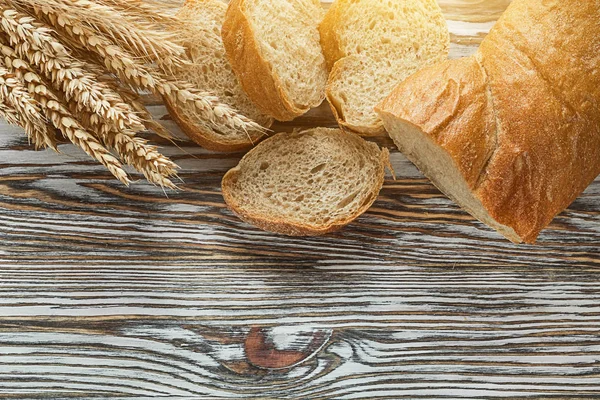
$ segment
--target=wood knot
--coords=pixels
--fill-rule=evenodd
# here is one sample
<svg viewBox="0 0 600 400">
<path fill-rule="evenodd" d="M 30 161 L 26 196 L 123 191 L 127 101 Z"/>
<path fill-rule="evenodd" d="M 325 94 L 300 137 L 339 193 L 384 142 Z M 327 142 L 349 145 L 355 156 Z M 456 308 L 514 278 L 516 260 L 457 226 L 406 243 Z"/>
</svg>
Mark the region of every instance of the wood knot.
<svg viewBox="0 0 600 400">
<path fill-rule="evenodd" d="M 281 327 L 267 328 L 253 327 L 248 334 L 244 346 L 248 362 L 256 367 L 266 369 L 286 369 L 297 365 L 311 358 L 322 350 L 331 337 L 332 331 L 327 329 L 300 329 L 296 327 Z"/>
</svg>

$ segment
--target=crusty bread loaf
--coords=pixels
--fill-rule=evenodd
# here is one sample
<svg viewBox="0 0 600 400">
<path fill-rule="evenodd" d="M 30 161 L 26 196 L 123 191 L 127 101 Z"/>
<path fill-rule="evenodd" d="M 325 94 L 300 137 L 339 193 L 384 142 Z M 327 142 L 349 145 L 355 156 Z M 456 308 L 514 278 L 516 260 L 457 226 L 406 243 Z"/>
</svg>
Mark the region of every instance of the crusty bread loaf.
<svg viewBox="0 0 600 400">
<path fill-rule="evenodd" d="M 324 12 L 318 0 L 233 0 L 229 6 L 222 31 L 222 35 L 228 57 L 237 76 L 250 99 L 265 113 L 281 121 L 291 120 L 303 114 L 313 107 L 320 105 L 323 100 L 327 76 L 325 61 L 320 45 L 318 27 Z"/>
<path fill-rule="evenodd" d="M 534 243 L 540 232 L 586 188 L 600 173 L 600 34 L 600 2 L 571 0 L 514 0 L 482 44 L 476 56 L 448 62 L 422 70 L 401 83 L 377 108 L 387 130 L 398 146 L 439 188 L 477 218 L 494 228 L 514 242 Z"/>
<path fill-rule="evenodd" d="M 390 163 L 387 149 L 380 150 L 376 144 L 367 142 L 357 135 L 345 133 L 337 129 L 317 128 L 299 133 L 280 133 L 264 141 L 249 152 L 238 165 L 225 175 L 222 185 L 223 194 L 227 204 L 241 219 L 265 230 L 295 236 L 320 235 L 337 230 L 351 222 L 367 210 L 376 199 L 384 181 L 385 167 Z"/>
<path fill-rule="evenodd" d="M 238 82 L 232 70 L 226 55 L 220 32 L 228 5 L 220 0 L 187 0 L 176 15 L 182 20 L 182 24 L 185 28 L 185 32 L 181 32 L 181 36 L 185 38 L 184 45 L 192 64 L 173 72 L 176 76 L 193 83 L 200 89 L 213 93 L 224 103 L 229 105 L 265 127 L 270 127 L 272 119 L 259 111 L 257 107 L 250 101 Z M 255 131 L 246 132 L 236 129 L 227 130 L 217 132 L 207 127 L 205 123 L 193 114 L 187 115 L 179 108 L 173 106 L 168 98 L 164 98 L 165 103 L 172 117 L 190 138 L 207 149 L 217 151 L 241 151 L 246 150 L 265 137 L 264 133 Z"/>
<path fill-rule="evenodd" d="M 385 133 L 381 120 L 375 112 L 373 107 L 388 95 L 398 83 L 424 66 L 443 61 L 447 58 L 449 49 L 449 35 L 447 25 L 439 7 L 435 0 L 406 0 L 400 1 L 378 0 L 336 0 L 326 14 L 319 28 L 321 35 L 321 42 L 328 66 L 331 70 L 327 86 L 326 95 L 340 126 L 357 132 L 363 135 L 381 135 Z"/>
</svg>

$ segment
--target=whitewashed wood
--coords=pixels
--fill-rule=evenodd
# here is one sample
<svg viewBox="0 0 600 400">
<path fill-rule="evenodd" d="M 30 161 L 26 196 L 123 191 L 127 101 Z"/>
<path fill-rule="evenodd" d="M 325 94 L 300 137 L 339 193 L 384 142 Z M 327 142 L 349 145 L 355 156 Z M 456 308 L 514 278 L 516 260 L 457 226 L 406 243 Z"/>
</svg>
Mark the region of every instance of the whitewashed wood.
<svg viewBox="0 0 600 400">
<path fill-rule="evenodd" d="M 388 179 L 374 208 L 345 230 L 322 238 L 288 238 L 261 232 L 239 221 L 225 207 L 219 190 L 220 178 L 242 155 L 212 154 L 184 141 L 180 149 L 163 143 L 165 151 L 181 165 L 185 191 L 167 194 L 142 182 L 125 189 L 106 172 L 68 144 L 61 146 L 61 154 L 32 151 L 19 131 L 2 124 L 0 134 L 0 398 L 79 398 L 144 399 L 155 396 L 180 399 L 231 398 L 372 399 L 376 398 L 469 399 L 600 399 L 600 180 L 596 182 L 542 234 L 538 246 L 514 246 L 454 206 L 397 152 L 392 157 L 398 180 Z M 472 53 L 508 1 L 442 0 L 453 38 L 452 58 Z M 293 123 L 276 128 L 290 130 L 298 126 L 335 125 L 326 106 Z M 165 109 L 157 103 L 153 114 L 163 116 Z"/>
</svg>

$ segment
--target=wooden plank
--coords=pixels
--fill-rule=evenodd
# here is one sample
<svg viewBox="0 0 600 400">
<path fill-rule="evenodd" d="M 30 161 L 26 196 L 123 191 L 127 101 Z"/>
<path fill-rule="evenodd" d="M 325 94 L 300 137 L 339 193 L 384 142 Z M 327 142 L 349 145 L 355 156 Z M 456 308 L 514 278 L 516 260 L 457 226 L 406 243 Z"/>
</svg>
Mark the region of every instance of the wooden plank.
<svg viewBox="0 0 600 400">
<path fill-rule="evenodd" d="M 388 177 L 380 197 L 371 210 L 344 231 L 321 238 L 288 238 L 261 232 L 239 221 L 225 207 L 219 189 L 221 176 L 238 161 L 242 154 L 214 154 L 185 141 L 178 148 L 162 141 L 163 150 L 181 165 L 184 191 L 165 193 L 140 181 L 128 189 L 70 145 L 61 146 L 61 154 L 31 151 L 22 133 L 4 124 L 0 129 L 0 398 L 147 398 L 155 395 L 181 399 L 220 398 L 384 399 L 419 398 L 600 399 L 600 254 L 600 180 L 596 182 L 541 235 L 538 246 L 514 246 L 476 221 L 443 196 L 397 151 L 391 156 L 398 180 Z M 452 34 L 452 58 L 471 53 L 509 1 L 503 0 L 442 0 Z M 324 105 L 296 122 L 276 125 L 277 131 L 336 124 Z M 152 113 L 162 117 L 166 110 L 157 102 Z M 388 139 L 379 144 L 394 147 Z"/>
</svg>

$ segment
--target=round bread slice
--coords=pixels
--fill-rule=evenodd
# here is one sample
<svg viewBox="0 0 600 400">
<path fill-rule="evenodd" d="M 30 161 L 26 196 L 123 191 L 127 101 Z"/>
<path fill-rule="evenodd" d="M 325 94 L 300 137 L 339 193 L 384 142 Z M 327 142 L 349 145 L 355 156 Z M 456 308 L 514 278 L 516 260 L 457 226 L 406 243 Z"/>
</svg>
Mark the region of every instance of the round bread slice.
<svg viewBox="0 0 600 400">
<path fill-rule="evenodd" d="M 281 121 L 290 121 L 322 103 L 328 74 L 320 43 L 318 27 L 324 13 L 319 0 L 233 0 L 229 6 L 222 31 L 223 42 L 233 69 L 241 84 L 251 100 L 258 106 L 261 111 Z"/>
<path fill-rule="evenodd" d="M 450 39 L 447 24 L 436 0 L 336 0 L 326 14 L 319 28 L 324 55 L 331 71 L 327 85 L 327 98 L 340 126 L 367 136 L 386 134 L 381 120 L 374 110 L 375 106 L 390 94 L 396 85 L 423 67 L 443 61 L 448 57 Z"/>
<path fill-rule="evenodd" d="M 382 150 L 374 143 L 368 142 L 356 135 L 343 132 L 338 129 L 317 128 L 297 133 L 280 133 L 266 140 L 254 148 L 240 161 L 239 165 L 228 172 L 222 180 L 223 195 L 229 208 L 243 220 L 264 230 L 291 236 L 316 236 L 339 230 L 357 218 L 371 206 L 377 197 L 384 181 L 385 169 L 389 164 L 389 153 L 387 149 Z"/>
<path fill-rule="evenodd" d="M 185 38 L 184 45 L 192 64 L 174 72 L 176 77 L 193 83 L 200 89 L 213 93 L 223 102 L 265 127 L 270 127 L 273 121 L 270 117 L 260 112 L 243 91 L 228 61 L 220 34 L 228 5 L 220 0 L 187 0 L 177 14 L 186 30 L 180 34 Z M 172 104 L 168 98 L 164 98 L 165 104 L 170 114 L 187 136 L 203 147 L 209 150 L 226 152 L 245 151 L 265 137 L 264 133 L 255 131 L 246 132 L 235 129 L 216 131 L 210 128 L 197 116 L 192 113 L 186 113 Z"/>
</svg>

